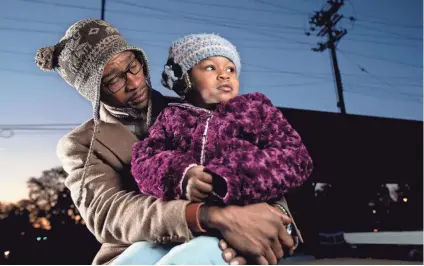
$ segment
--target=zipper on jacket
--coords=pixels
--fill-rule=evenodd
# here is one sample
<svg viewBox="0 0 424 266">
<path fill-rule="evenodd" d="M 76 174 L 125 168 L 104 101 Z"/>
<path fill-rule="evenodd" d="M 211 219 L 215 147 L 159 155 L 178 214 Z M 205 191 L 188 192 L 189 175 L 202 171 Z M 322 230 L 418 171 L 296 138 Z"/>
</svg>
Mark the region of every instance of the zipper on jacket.
<svg viewBox="0 0 424 266">
<path fill-rule="evenodd" d="M 204 165 L 205 159 L 205 149 L 207 141 L 207 136 L 209 124 L 210 121 L 213 116 L 212 112 L 211 115 L 207 118 L 205 126 L 205 129 L 202 136 L 202 145 L 201 149 L 200 164 L 203 165 Z"/>
</svg>

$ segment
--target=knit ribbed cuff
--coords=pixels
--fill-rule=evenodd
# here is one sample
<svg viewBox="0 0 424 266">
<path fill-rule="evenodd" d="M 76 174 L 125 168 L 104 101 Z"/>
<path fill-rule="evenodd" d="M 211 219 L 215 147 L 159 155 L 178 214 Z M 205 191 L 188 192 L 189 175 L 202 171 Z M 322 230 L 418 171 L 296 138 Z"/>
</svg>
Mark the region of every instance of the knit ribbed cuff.
<svg viewBox="0 0 424 266">
<path fill-rule="evenodd" d="M 185 181 L 187 172 L 192 168 L 199 165 L 195 164 L 189 164 L 191 165 L 187 166 L 183 172 L 181 180 L 179 184 L 180 190 L 182 195 L 185 190 L 183 187 L 184 181 Z M 185 196 L 184 194 L 183 196 Z"/>
</svg>

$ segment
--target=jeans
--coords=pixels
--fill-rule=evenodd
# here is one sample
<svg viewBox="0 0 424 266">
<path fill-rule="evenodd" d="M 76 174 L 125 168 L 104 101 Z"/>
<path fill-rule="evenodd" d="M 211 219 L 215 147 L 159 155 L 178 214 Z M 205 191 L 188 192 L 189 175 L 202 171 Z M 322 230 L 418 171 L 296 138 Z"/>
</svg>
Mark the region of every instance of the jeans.
<svg viewBox="0 0 424 266">
<path fill-rule="evenodd" d="M 114 265 L 134 265 L 136 264 L 151 265 L 155 264 L 160 265 L 177 265 L 181 264 L 212 265 L 226 265 L 227 263 L 223 260 L 221 251 L 218 245 L 219 242 L 217 238 L 206 236 L 199 236 L 184 244 L 155 244 L 147 242 L 138 242 L 133 244 L 120 255 L 111 263 Z"/>
</svg>

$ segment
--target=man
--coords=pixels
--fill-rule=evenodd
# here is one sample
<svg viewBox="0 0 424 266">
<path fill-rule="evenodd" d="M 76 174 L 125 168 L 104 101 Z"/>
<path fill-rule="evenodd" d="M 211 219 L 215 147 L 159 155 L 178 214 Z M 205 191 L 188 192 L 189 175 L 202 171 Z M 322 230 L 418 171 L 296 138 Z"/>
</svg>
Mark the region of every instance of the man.
<svg viewBox="0 0 424 266">
<path fill-rule="evenodd" d="M 47 71 L 56 69 L 66 82 L 77 89 L 79 93 L 92 102 L 94 117 L 75 129 L 60 140 L 58 146 L 58 155 L 69 175 L 65 183 L 70 190 L 73 199 L 89 229 L 103 245 L 94 260 L 97 265 L 112 262 L 126 264 L 133 263 L 144 264 L 131 259 L 138 254 L 148 257 L 148 253 L 142 253 L 147 248 L 156 247 L 169 243 L 187 243 L 179 246 L 179 250 L 183 249 L 193 255 L 182 262 L 180 257 L 167 258 L 166 263 L 194 263 L 199 264 L 220 263 L 221 258 L 214 257 L 201 260 L 200 255 L 196 256 L 202 246 L 190 245 L 196 235 L 203 235 L 204 231 L 219 232 L 225 240 L 220 243 L 225 262 L 235 264 L 244 264 L 248 258 L 250 262 L 260 264 L 276 264 L 278 259 L 284 255 L 283 246 L 293 253 L 300 235 L 293 223 L 297 236 L 293 238 L 286 230 L 286 225 L 292 222 L 284 199 L 275 207 L 262 203 L 243 207 L 233 206 L 222 208 L 213 206 L 209 207 L 180 200 L 165 202 L 152 197 L 135 193 L 136 187 L 130 173 L 131 149 L 133 144 L 148 133 L 148 128 L 160 112 L 167 104 L 167 100 L 151 88 L 148 60 L 142 49 L 127 44 L 116 28 L 102 20 L 82 20 L 71 26 L 57 45 L 42 48 L 37 52 L 36 63 L 43 70 Z M 217 238 L 203 238 L 214 246 L 202 247 L 210 255 L 215 248 L 219 251 Z M 156 261 L 160 258 L 151 258 Z"/>
</svg>

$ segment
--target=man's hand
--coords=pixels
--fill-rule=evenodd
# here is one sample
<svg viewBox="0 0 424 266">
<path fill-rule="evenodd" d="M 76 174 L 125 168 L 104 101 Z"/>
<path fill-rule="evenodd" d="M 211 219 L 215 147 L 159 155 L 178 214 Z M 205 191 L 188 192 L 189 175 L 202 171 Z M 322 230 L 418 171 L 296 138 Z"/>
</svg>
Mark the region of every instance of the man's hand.
<svg viewBox="0 0 424 266">
<path fill-rule="evenodd" d="M 209 207 L 207 221 L 203 221 L 204 225 L 209 228 L 213 228 L 219 230 L 228 244 L 251 262 L 257 264 L 275 264 L 284 254 L 282 246 L 286 246 L 290 250 L 294 250 L 294 243 L 293 239 L 286 231 L 285 225 L 291 222 L 290 218 L 282 214 L 275 211 L 273 207 L 265 203 L 248 205 L 243 207 L 235 206 L 230 206 L 222 208 L 214 207 Z"/>
<path fill-rule="evenodd" d="M 187 199 L 193 202 L 201 202 L 205 200 L 212 191 L 213 187 L 212 186 L 212 180 L 213 178 L 211 174 L 204 172 L 204 166 L 195 166 L 190 169 L 187 172 L 185 179 L 186 186 L 185 187 L 185 195 Z"/>
<path fill-rule="evenodd" d="M 223 251 L 222 256 L 225 262 L 226 262 L 231 265 L 246 265 L 247 263 L 247 259 L 241 256 L 237 256 L 237 252 L 233 248 L 229 247 L 225 240 L 220 240 L 219 242 L 219 246 L 222 251 Z"/>
</svg>

